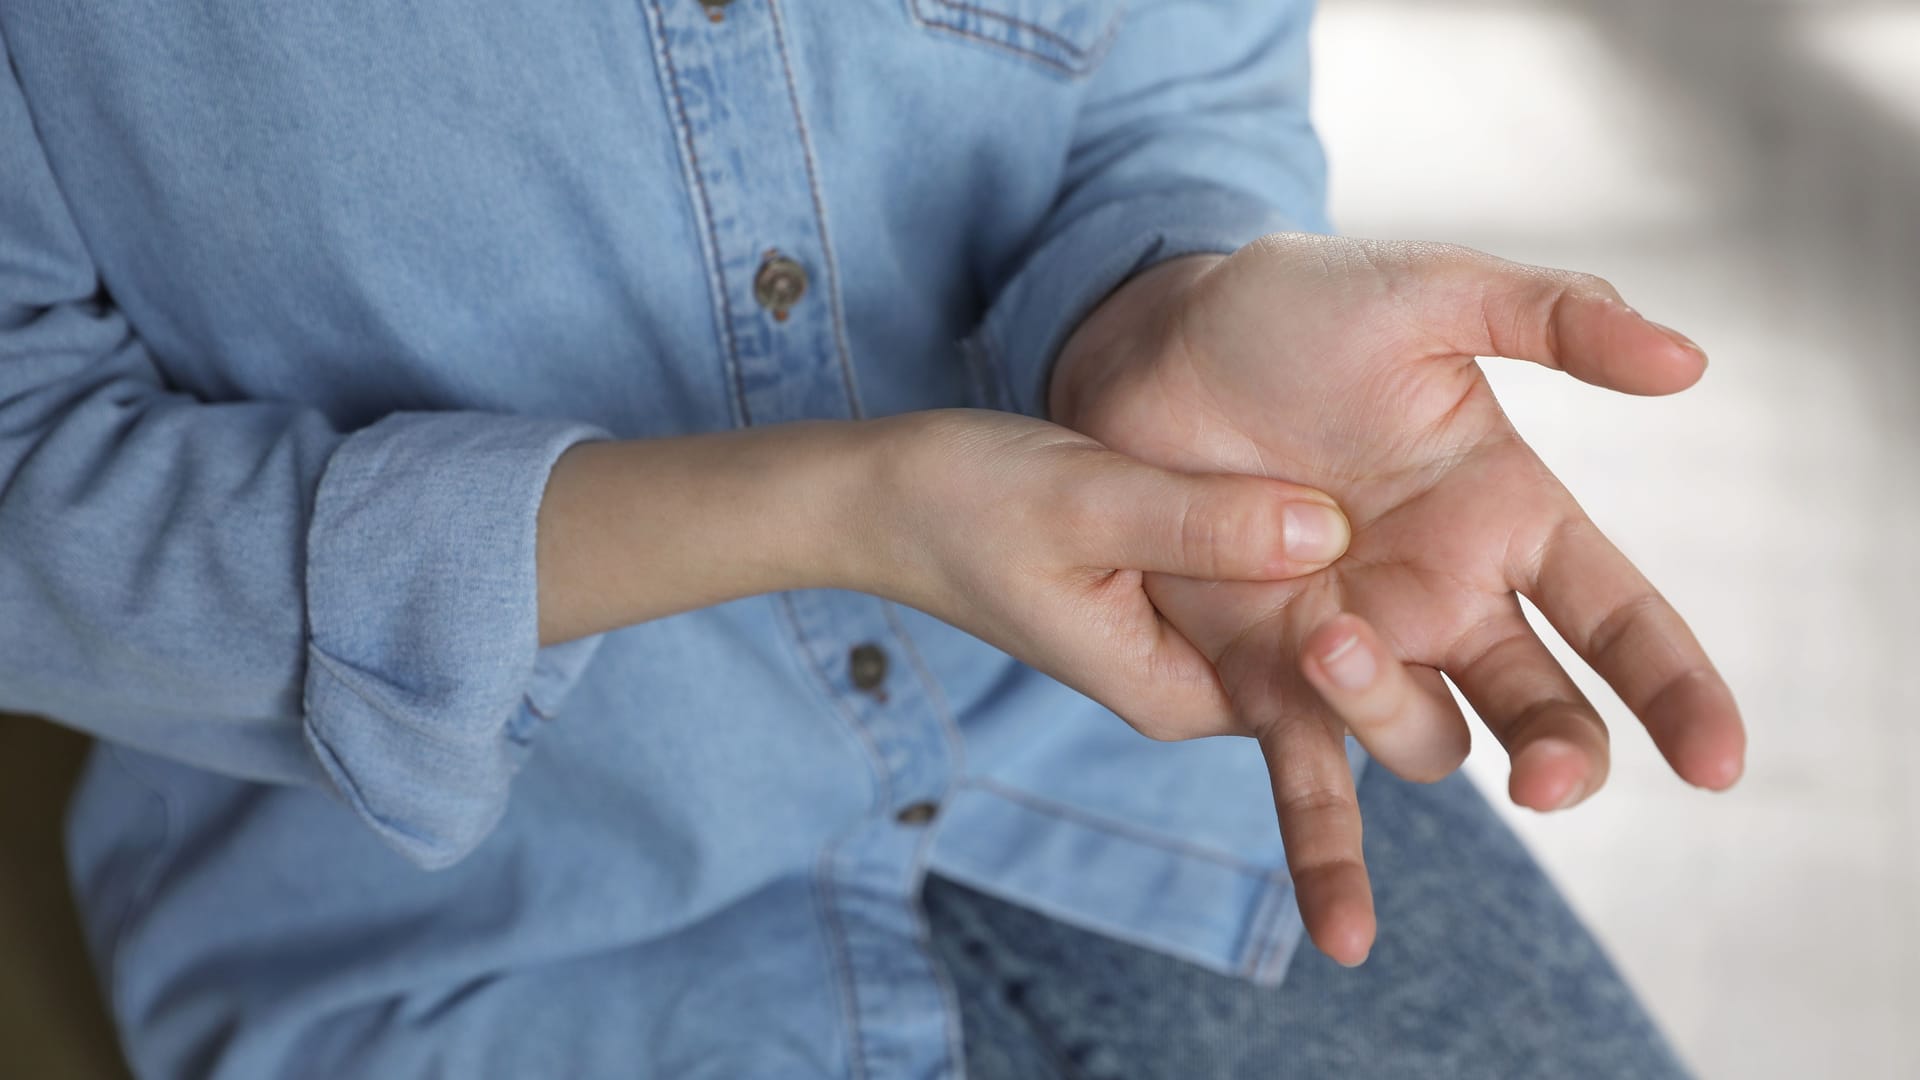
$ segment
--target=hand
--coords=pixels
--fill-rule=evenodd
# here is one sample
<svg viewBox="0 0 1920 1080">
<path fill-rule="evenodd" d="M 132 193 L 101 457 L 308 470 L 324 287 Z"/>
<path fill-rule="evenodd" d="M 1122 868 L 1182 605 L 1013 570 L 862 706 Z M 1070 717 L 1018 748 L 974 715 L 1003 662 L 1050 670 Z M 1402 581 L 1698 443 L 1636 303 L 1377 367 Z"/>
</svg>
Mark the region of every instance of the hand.
<svg viewBox="0 0 1920 1080">
<path fill-rule="evenodd" d="M 1348 523 L 1326 495 L 1288 483 L 1245 475 L 1197 475 L 1143 464 L 1062 427 L 1005 413 L 949 410 L 911 414 L 876 423 L 885 427 L 869 527 L 859 530 L 870 542 L 860 562 L 878 575 L 844 584 L 909 604 L 978 636 L 1099 701 L 1151 738 L 1185 738 L 1212 733 L 1232 724 L 1232 707 L 1209 658 L 1165 622 L 1143 588 L 1147 571 L 1205 580 L 1272 583 L 1319 570 L 1345 551 Z"/>
<path fill-rule="evenodd" d="M 1062 354 L 1050 391 L 1054 418 L 1118 450 L 1174 468 L 1280 477 L 1318 487 L 1338 499 L 1355 528 L 1349 554 L 1328 570 L 1294 582 L 1215 584 L 1154 575 L 1145 584 L 1159 609 L 1216 664 L 1242 729 L 1258 736 L 1273 776 L 1276 803 L 1303 919 L 1316 945 L 1339 962 L 1359 963 L 1372 945 L 1374 923 L 1357 807 L 1342 740 L 1351 731 L 1384 767 L 1415 781 L 1439 779 L 1464 760 L 1469 735 L 1440 675 L 1450 678 L 1511 755 L 1511 798 L 1541 811 L 1573 805 L 1599 788 L 1608 768 L 1608 730 L 1526 622 L 1515 594 L 1525 595 L 1621 696 L 1681 778 L 1712 789 L 1730 786 L 1740 775 L 1745 736 L 1731 694 L 1677 614 L 1605 538 L 1519 436 L 1501 411 L 1474 357 L 1496 354 L 1535 361 L 1594 384 L 1639 395 L 1677 392 L 1699 379 L 1706 359 L 1689 341 L 1636 315 L 1603 280 L 1516 265 L 1460 248 L 1280 234 L 1228 256 L 1173 260 L 1124 286 L 1083 324 Z"/>
<path fill-rule="evenodd" d="M 563 454 L 550 477 L 540 511 L 537 558 L 542 642 L 549 644 L 747 596 L 803 588 L 851 588 L 909 604 L 967 630 L 1087 694 L 1157 738 L 1188 737 L 1231 722 L 1231 706 L 1209 659 L 1164 621 L 1143 589 L 1146 570 L 1204 579 L 1268 582 L 1318 570 L 1344 552 L 1350 528 L 1328 496 L 1292 484 L 1249 476 L 1203 476 L 1143 464 L 1056 425 L 1003 413 L 951 409 L 868 421 L 779 425 L 688 437 L 580 444 Z"/>
</svg>

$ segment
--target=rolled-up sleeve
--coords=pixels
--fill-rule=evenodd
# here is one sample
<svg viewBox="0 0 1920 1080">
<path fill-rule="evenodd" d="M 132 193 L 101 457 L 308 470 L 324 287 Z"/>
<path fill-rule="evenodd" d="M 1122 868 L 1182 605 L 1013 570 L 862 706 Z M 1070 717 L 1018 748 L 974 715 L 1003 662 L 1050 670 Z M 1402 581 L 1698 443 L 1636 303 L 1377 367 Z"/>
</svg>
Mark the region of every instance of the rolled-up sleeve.
<svg viewBox="0 0 1920 1080">
<path fill-rule="evenodd" d="M 40 713 L 117 742 L 215 771 L 258 781 L 322 786 L 337 793 L 400 851 L 428 867 L 452 863 L 481 840 L 504 811 L 510 779 L 532 735 L 584 666 L 595 642 L 540 649 L 534 538 L 539 505 L 552 464 L 567 447 L 604 433 L 563 420 L 457 413 L 395 414 L 360 430 L 342 431 L 316 410 L 278 402 L 208 402 L 180 392 L 107 294 L 41 150 L 17 82 L 0 74 L 0 709 Z"/>
<path fill-rule="evenodd" d="M 385 838 L 423 865 L 446 864 L 476 844 L 503 811 L 513 770 L 539 721 L 552 714 L 584 663 L 596 639 L 540 650 L 535 555 L 537 514 L 552 464 L 570 446 L 597 433 L 584 427 L 488 414 L 395 414 L 348 437 L 331 453 L 320 479 L 307 533 L 305 579 L 308 631 L 303 711 L 305 736 L 336 787 Z"/>
<path fill-rule="evenodd" d="M 1281 231 L 1326 231 L 1324 157 L 1310 120 L 1307 39 L 1313 4 L 1300 0 L 1151 0 L 1130 5 L 1110 52 L 1090 78 L 1057 202 L 994 294 L 994 301 L 970 345 L 998 376 L 1001 406 L 1044 417 L 1047 383 L 1054 359 L 1079 322 L 1117 286 L 1149 266 L 1180 255 L 1230 252 L 1264 234 Z"/>
</svg>

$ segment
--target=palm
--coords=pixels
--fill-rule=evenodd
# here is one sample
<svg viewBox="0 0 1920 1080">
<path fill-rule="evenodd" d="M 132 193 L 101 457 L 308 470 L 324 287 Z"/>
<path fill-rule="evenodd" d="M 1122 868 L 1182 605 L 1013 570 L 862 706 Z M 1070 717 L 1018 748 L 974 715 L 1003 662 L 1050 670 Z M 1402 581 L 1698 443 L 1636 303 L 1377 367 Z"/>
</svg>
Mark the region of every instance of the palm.
<svg viewBox="0 0 1920 1080">
<path fill-rule="evenodd" d="M 1383 629 L 1404 661 L 1445 668 L 1452 645 L 1477 624 L 1508 610 L 1516 584 L 1508 568 L 1579 511 L 1569 496 L 1513 431 L 1471 360 L 1457 367 L 1430 366 L 1431 383 L 1358 406 L 1335 410 L 1278 408 L 1247 417 L 1218 417 L 1213 435 L 1258 455 L 1257 472 L 1324 490 L 1339 500 L 1355 528 L 1346 556 L 1319 575 L 1273 583 L 1209 583 L 1160 577 L 1151 584 L 1156 602 L 1168 617 L 1226 665 L 1249 650 L 1248 662 L 1263 666 L 1295 653 L 1305 634 L 1339 611 L 1351 611 Z M 1204 458 L 1192 446 L 1180 464 L 1192 468 L 1247 470 L 1249 462 Z M 1270 624 L 1264 633 L 1245 633 L 1254 621 Z M 1451 398 L 1439 410 L 1424 402 Z"/>
<path fill-rule="evenodd" d="M 1190 284 L 1173 303 L 1154 359 L 1086 400 L 1074 424 L 1117 449 L 1180 469 L 1256 473 L 1318 488 L 1339 500 L 1354 528 L 1346 556 L 1315 575 L 1279 583 L 1206 582 L 1152 575 L 1147 590 L 1166 618 L 1214 660 L 1244 732 L 1257 735 L 1268 758 L 1303 912 L 1320 945 L 1343 958 L 1363 956 L 1372 920 L 1341 736 L 1351 729 L 1385 765 L 1413 779 L 1436 779 L 1459 765 L 1467 733 L 1438 673 L 1446 671 L 1514 756 L 1513 798 L 1544 810 L 1577 801 L 1604 779 L 1607 735 L 1596 714 L 1527 626 L 1515 593 L 1531 595 L 1563 634 L 1623 693 L 1683 777 L 1721 787 L 1737 775 L 1740 735 L 1731 700 L 1676 615 L 1602 537 L 1506 420 L 1473 356 L 1497 352 L 1552 361 L 1594 381 L 1640 392 L 1671 392 L 1698 377 L 1697 356 L 1677 348 L 1589 280 L 1524 271 L 1448 250 L 1394 249 L 1319 238 L 1291 238 L 1249 247 Z M 1325 674 L 1315 683 L 1311 655 L 1332 634 L 1363 634 L 1389 661 L 1372 696 L 1330 704 Z M 1490 276 L 1509 292 L 1486 293 Z"/>
</svg>

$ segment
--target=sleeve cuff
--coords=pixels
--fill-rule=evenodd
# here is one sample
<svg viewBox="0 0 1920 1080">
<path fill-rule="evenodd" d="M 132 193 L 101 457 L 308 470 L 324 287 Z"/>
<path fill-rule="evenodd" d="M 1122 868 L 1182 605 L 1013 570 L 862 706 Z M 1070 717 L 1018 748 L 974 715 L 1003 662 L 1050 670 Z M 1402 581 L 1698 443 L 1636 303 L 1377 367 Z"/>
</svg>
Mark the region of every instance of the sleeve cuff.
<svg viewBox="0 0 1920 1080">
<path fill-rule="evenodd" d="M 607 435 L 595 428 L 561 421 L 469 413 L 401 413 L 357 432 L 336 448 L 320 481 L 308 535 L 306 586 L 309 635 L 304 736 L 337 790 L 383 839 L 419 865 L 434 869 L 454 863 L 480 843 L 505 812 L 508 789 L 535 729 L 554 712 L 592 657 L 598 638 L 540 649 L 535 548 L 538 511 L 552 466 L 566 448 Z"/>
<path fill-rule="evenodd" d="M 990 406 L 1045 418 L 1047 386 L 1055 358 L 1079 323 L 1109 294 L 1133 276 L 1162 261 L 1189 254 L 1230 253 L 1264 234 L 1292 230 L 1326 231 L 1322 220 L 1302 221 L 1279 211 L 1270 202 L 1224 188 L 1202 188 L 1140 195 L 1100 206 L 1080 217 L 1045 241 L 1003 290 L 966 349 Z"/>
</svg>

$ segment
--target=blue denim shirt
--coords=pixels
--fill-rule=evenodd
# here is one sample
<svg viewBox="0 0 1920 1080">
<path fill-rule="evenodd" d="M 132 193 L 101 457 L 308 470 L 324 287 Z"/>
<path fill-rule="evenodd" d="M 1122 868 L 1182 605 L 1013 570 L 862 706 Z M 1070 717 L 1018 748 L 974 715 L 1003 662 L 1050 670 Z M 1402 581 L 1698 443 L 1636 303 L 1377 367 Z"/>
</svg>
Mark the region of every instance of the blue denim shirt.
<svg viewBox="0 0 1920 1080">
<path fill-rule="evenodd" d="M 1229 250 L 1267 230 L 1322 227 L 1323 165 L 1306 113 L 1306 3 L 1276 0 L 948 0 L 682 0 L 347 3 L 10 0 L 0 11 L 8 67 L 0 86 L 0 707 L 48 714 L 102 738 L 69 817 L 70 854 L 86 926 L 134 1067 L 146 1076 L 932 1076 L 956 1070 L 955 1010 L 927 952 L 914 892 L 929 869 L 1074 923 L 1256 980 L 1278 980 L 1300 935 L 1260 755 L 1247 740 L 1153 744 L 1092 703 L 934 619 L 865 595 L 818 591 L 752 598 L 543 651 L 536 641 L 534 518 L 551 462 L 573 443 L 970 404 L 1040 411 L 1048 362 L 1078 319 L 1130 272 L 1177 253 Z M 776 252 L 804 271 L 807 288 L 782 319 L 760 302 L 754 280 Z"/>
</svg>

